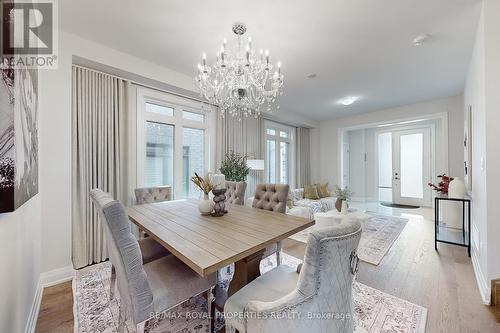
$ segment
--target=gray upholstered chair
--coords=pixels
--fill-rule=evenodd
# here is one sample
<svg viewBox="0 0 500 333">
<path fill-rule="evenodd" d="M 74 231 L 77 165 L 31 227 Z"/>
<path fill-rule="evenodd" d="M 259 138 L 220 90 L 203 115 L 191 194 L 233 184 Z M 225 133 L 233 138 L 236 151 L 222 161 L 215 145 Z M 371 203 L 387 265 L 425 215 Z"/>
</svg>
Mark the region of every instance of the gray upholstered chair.
<svg viewBox="0 0 500 333">
<path fill-rule="evenodd" d="M 226 189 L 226 203 L 240 205 L 244 205 L 245 199 L 245 193 L 247 185 L 246 182 L 225 181 Z"/>
<path fill-rule="evenodd" d="M 213 307 L 213 295 L 212 290 L 215 285 L 215 274 L 206 279 L 201 277 L 174 256 L 170 255 L 143 265 L 139 244 L 131 232 L 129 219 L 123 206 L 119 201 L 113 201 L 102 202 L 102 212 L 106 220 L 104 226 L 110 259 L 116 268 L 118 290 L 120 294 L 120 319 L 119 331 L 123 331 L 126 319 L 131 319 L 136 326 L 136 332 L 144 332 L 145 325 L 157 314 L 159 315 L 194 296 L 207 292 L 210 306 Z M 99 190 L 92 190 L 91 195 L 96 200 L 103 197 L 103 192 Z"/>
<path fill-rule="evenodd" d="M 172 200 L 171 186 L 159 186 L 157 187 L 153 187 L 139 188 L 135 189 L 136 203 L 139 204 L 168 201 Z"/>
<path fill-rule="evenodd" d="M 136 204 L 142 204 L 160 202 L 168 201 L 172 200 L 171 186 L 158 186 L 156 187 L 151 187 L 137 188 L 134 190 L 136 199 Z M 149 236 L 144 232 L 139 229 L 139 238 L 144 238 Z"/>
<path fill-rule="evenodd" d="M 236 329 L 239 333 L 278 332 L 292 333 L 297 332 L 321 332 L 344 333 L 353 332 L 352 282 L 358 263 L 356 252 L 361 235 L 361 225 L 359 221 L 351 219 L 331 227 L 313 230 L 309 236 L 303 265 L 296 270 L 285 265 L 279 266 L 257 278 L 230 297 L 225 304 L 226 332 L 232 332 Z M 323 314 L 327 314 L 327 318 L 319 317 Z"/>
<path fill-rule="evenodd" d="M 253 201 L 252 206 L 254 208 L 262 209 L 282 213 L 286 213 L 287 202 L 289 190 L 289 185 L 285 184 L 257 184 L 256 190 Z M 281 259 L 280 255 L 281 249 L 281 242 L 277 243 L 267 247 L 264 253 L 263 258 L 267 257 L 273 254 L 276 254 L 277 265 L 281 265 Z"/>
<path fill-rule="evenodd" d="M 152 238 L 148 237 L 149 238 L 140 239 L 138 242 L 141 251 L 143 263 L 148 263 L 161 258 L 165 256 L 170 254 L 170 252 Z M 99 217 L 104 225 L 108 223 L 104 214 L 103 213 L 103 207 L 115 201 L 111 195 L 98 189 L 91 190 L 91 198 L 98 213 Z M 112 264 L 111 280 L 110 293 L 111 300 L 114 296 L 116 278 L 115 267 L 113 261 Z"/>
</svg>

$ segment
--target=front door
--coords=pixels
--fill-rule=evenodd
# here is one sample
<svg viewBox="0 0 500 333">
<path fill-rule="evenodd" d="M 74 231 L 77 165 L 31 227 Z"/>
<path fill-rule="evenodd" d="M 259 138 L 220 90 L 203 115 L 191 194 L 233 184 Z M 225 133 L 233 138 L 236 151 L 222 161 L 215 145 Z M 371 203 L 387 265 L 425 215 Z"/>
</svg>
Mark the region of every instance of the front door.
<svg viewBox="0 0 500 333">
<path fill-rule="evenodd" d="M 427 183 L 431 180 L 431 132 L 429 127 L 409 130 L 395 131 L 392 136 L 393 142 L 393 203 L 398 204 L 424 206 L 431 206 L 431 190 Z"/>
</svg>

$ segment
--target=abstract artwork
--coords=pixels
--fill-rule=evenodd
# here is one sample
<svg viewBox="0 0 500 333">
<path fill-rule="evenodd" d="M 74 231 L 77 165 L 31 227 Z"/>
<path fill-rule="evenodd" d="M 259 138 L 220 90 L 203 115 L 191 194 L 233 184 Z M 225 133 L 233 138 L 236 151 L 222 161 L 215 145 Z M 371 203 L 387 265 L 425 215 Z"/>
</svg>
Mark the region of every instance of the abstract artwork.
<svg viewBox="0 0 500 333">
<path fill-rule="evenodd" d="M 466 185 L 466 189 L 471 192 L 472 188 L 472 106 L 469 106 L 466 112 L 465 119 L 464 147 L 464 180 Z"/>
<path fill-rule="evenodd" d="M 11 212 L 20 207 L 38 192 L 38 129 L 37 125 L 38 113 L 38 72 L 33 69 L 14 69 L 10 67 L 8 61 L 3 61 L 0 66 L 0 75 L 1 79 L 0 86 L 0 213 Z"/>
</svg>

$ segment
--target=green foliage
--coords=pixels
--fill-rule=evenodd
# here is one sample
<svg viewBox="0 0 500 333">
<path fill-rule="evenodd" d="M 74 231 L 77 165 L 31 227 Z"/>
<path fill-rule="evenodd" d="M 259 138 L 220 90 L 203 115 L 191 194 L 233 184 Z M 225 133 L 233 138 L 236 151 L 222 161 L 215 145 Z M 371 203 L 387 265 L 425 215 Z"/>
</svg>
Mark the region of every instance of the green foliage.
<svg viewBox="0 0 500 333">
<path fill-rule="evenodd" d="M 225 179 L 229 181 L 245 181 L 250 169 L 247 165 L 246 161 L 247 157 L 234 152 L 235 151 L 231 151 L 226 153 L 219 169 L 221 173 L 225 175 Z"/>
<path fill-rule="evenodd" d="M 336 187 L 334 191 L 334 195 L 337 199 L 346 200 L 350 200 L 351 196 L 354 194 L 347 186 L 343 189 L 336 185 Z"/>
</svg>

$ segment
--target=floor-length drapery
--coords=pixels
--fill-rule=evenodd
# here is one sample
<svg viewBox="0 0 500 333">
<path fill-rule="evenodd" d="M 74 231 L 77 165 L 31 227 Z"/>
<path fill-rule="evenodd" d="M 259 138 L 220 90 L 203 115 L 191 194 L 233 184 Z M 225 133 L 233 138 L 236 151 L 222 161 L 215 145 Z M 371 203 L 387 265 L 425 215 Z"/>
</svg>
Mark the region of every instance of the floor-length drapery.
<svg viewBox="0 0 500 333">
<path fill-rule="evenodd" d="M 310 132 L 309 128 L 298 127 L 296 131 L 297 135 L 296 146 L 297 155 L 296 153 L 296 185 L 298 188 L 311 183 L 310 174 Z"/>
<path fill-rule="evenodd" d="M 217 172 L 226 153 L 232 151 L 248 157 L 250 159 L 264 159 L 263 144 L 264 132 L 264 119 L 261 117 L 243 117 L 240 119 L 227 114 L 223 115 L 217 111 L 216 158 Z M 247 179 L 246 197 L 253 196 L 257 184 L 264 182 L 264 173 L 261 171 L 251 171 Z"/>
<path fill-rule="evenodd" d="M 106 242 L 101 223 L 89 197 L 89 191 L 93 188 L 99 188 L 111 194 L 116 198 L 123 200 L 126 192 L 123 157 L 125 145 L 125 121 L 127 104 L 126 99 L 126 81 L 106 74 L 73 65 L 72 96 L 73 137 L 72 144 L 73 165 L 72 204 L 72 256 L 74 268 L 80 268 L 107 259 Z"/>
</svg>

